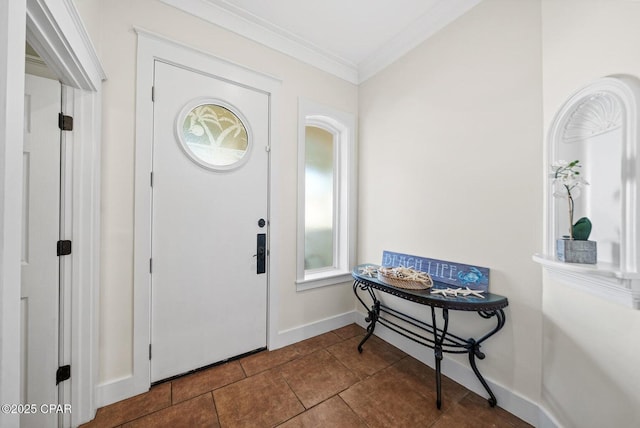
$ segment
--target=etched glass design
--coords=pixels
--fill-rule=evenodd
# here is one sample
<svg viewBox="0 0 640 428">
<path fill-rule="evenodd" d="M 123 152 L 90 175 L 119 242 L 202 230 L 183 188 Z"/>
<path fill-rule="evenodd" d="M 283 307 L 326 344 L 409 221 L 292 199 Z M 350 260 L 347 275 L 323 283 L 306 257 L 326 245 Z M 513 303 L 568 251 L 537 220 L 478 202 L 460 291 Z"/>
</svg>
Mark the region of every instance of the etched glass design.
<svg viewBox="0 0 640 428">
<path fill-rule="evenodd" d="M 305 270 L 311 270 L 332 267 L 334 263 L 334 135 L 323 129 L 312 126 L 307 126 L 305 132 Z"/>
<path fill-rule="evenodd" d="M 241 119 L 232 111 L 220 105 L 212 104 L 203 104 L 191 109 L 186 115 L 182 124 L 181 133 L 182 141 L 189 154 L 206 166 L 217 167 L 229 167 L 241 161 L 247 154 L 249 145 L 247 129 Z"/>
</svg>

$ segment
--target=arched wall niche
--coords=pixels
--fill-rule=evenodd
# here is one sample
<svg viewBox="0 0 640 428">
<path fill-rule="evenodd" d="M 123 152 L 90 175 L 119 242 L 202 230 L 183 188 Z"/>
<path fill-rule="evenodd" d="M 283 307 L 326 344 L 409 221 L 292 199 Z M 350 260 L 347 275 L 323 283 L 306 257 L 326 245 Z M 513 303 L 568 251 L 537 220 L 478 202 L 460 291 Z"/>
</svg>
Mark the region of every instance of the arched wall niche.
<svg viewBox="0 0 640 428">
<path fill-rule="evenodd" d="M 640 308 L 640 278 L 638 256 L 640 200 L 638 193 L 638 176 L 640 171 L 638 118 L 640 102 L 640 80 L 634 77 L 617 75 L 601 78 L 582 88 L 569 97 L 556 114 L 551 124 L 546 144 L 545 171 L 545 192 L 546 206 L 545 219 L 544 254 L 534 254 L 534 260 L 542 264 L 551 276 L 565 283 L 631 307 Z M 590 239 L 598 242 L 598 261 L 595 266 L 560 262 L 555 258 L 555 241 L 568 233 L 569 228 L 567 200 L 553 197 L 551 165 L 560 160 L 581 160 L 583 177 L 589 182 L 575 201 L 574 221 L 581 217 L 587 217 L 594 223 Z"/>
</svg>

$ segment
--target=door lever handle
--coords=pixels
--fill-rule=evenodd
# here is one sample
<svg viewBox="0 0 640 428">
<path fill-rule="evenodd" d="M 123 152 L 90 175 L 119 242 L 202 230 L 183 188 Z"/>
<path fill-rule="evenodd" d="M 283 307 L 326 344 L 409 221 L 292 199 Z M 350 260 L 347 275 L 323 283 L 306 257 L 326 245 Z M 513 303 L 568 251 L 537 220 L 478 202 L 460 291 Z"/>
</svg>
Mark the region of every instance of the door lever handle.
<svg viewBox="0 0 640 428">
<path fill-rule="evenodd" d="M 266 272 L 266 234 L 260 232 L 257 236 L 256 249 L 256 254 L 252 257 L 257 257 L 256 268 L 256 273 L 261 274 Z"/>
</svg>

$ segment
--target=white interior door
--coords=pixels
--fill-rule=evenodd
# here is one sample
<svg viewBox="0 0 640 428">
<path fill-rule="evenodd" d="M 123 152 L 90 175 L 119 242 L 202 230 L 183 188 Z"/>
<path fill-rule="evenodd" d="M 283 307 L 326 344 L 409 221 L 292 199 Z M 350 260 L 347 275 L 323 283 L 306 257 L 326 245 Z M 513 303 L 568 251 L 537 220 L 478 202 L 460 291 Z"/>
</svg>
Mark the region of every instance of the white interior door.
<svg viewBox="0 0 640 428">
<path fill-rule="evenodd" d="M 266 243 L 259 251 L 258 238 L 266 238 L 267 228 L 268 151 L 269 97 L 265 93 L 156 60 L 154 83 L 154 132 L 152 188 L 153 201 L 152 224 L 152 266 L 151 375 L 152 383 L 266 346 L 267 300 Z"/>
<path fill-rule="evenodd" d="M 21 414 L 21 427 L 52 427 L 58 425 L 58 415 L 41 413 L 41 404 L 56 404 L 58 400 L 58 389 L 56 385 L 56 373 L 58 366 L 59 298 L 59 262 L 56 250 L 56 244 L 59 238 L 60 168 L 60 131 L 58 127 L 58 115 L 61 105 L 61 87 L 59 82 L 26 74 L 25 79 L 25 119 L 23 161 L 23 198 L 22 247 L 21 321 L 22 352 L 21 395 L 22 403 L 37 404 L 37 411 Z"/>
</svg>

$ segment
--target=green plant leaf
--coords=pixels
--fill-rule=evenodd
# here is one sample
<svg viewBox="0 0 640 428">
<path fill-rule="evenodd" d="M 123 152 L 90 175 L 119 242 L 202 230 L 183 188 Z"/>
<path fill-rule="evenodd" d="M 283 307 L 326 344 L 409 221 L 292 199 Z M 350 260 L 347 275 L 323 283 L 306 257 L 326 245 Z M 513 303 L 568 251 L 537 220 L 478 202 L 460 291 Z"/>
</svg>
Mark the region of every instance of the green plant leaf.
<svg viewBox="0 0 640 428">
<path fill-rule="evenodd" d="M 592 229 L 592 223 L 588 218 L 584 217 L 578 220 L 573 226 L 572 229 L 573 238 L 576 240 L 588 240 L 590 234 Z"/>
</svg>

